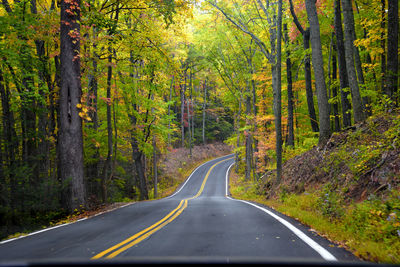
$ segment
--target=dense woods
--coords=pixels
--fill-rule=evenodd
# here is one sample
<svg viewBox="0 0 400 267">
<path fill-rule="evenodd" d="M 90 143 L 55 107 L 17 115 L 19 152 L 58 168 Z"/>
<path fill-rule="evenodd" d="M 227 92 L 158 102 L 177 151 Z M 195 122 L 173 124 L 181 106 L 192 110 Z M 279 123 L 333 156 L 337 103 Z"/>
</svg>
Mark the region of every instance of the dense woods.
<svg viewBox="0 0 400 267">
<path fill-rule="evenodd" d="M 270 170 L 276 170 L 276 183 L 281 180 L 283 162 L 317 145 L 324 146 L 334 133 L 365 120 L 377 112 L 391 112 L 399 106 L 399 64 L 398 57 L 399 19 L 398 0 L 265 0 L 244 1 L 126 0 L 45 0 L 3 0 L 0 6 L 0 85 L 1 107 L 0 141 L 0 219 L 2 236 L 21 230 L 21 226 L 46 224 L 69 214 L 105 203 L 127 200 L 143 200 L 157 197 L 162 175 L 159 159 L 178 148 L 186 148 L 192 153 L 192 146 L 223 141 L 232 146 L 236 159 L 235 171 L 249 180 L 257 180 Z"/>
</svg>

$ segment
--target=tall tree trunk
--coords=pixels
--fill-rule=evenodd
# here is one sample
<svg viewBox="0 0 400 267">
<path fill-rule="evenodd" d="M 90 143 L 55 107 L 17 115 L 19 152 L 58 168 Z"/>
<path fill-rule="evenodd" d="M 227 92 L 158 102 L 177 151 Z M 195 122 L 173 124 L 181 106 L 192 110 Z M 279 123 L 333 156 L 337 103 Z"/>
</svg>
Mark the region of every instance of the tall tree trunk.
<svg viewBox="0 0 400 267">
<path fill-rule="evenodd" d="M 386 94 L 394 101 L 398 104 L 398 97 L 397 93 L 398 89 L 398 41 L 399 27 L 398 4 L 398 0 L 388 0 L 388 8 L 387 43 L 387 59 L 386 82 Z"/>
<path fill-rule="evenodd" d="M 112 103 L 111 94 L 112 70 L 112 50 L 111 43 L 109 43 L 108 51 L 109 55 L 108 56 L 107 79 L 106 94 L 107 100 L 106 107 L 107 129 L 107 157 L 103 167 L 103 170 L 101 178 L 102 198 L 103 203 L 107 202 L 107 185 L 111 171 L 111 165 L 113 154 L 113 135 L 112 124 L 111 107 Z"/>
<path fill-rule="evenodd" d="M 153 171 L 154 189 L 154 198 L 157 198 L 158 196 L 158 178 L 157 157 L 157 148 L 156 137 L 154 133 L 152 137 L 153 155 Z M 151 111 L 151 113 L 154 114 L 154 109 L 152 106 Z M 151 98 L 153 102 L 154 100 L 154 95 L 152 94 Z"/>
<path fill-rule="evenodd" d="M 185 96 L 186 78 L 186 72 L 184 75 L 184 85 L 182 85 L 180 86 L 181 90 L 181 147 L 183 148 L 185 145 L 185 140 L 184 123 L 184 118 L 185 100 Z"/>
<path fill-rule="evenodd" d="M 314 104 L 314 100 L 312 88 L 312 82 L 311 69 L 310 58 L 308 52 L 305 57 L 304 64 L 305 79 L 306 93 L 307 103 L 310 120 L 311 127 L 314 132 L 319 132 L 318 122 L 316 116 Z M 291 15 L 292 13 L 293 20 L 297 28 L 303 37 L 303 47 L 306 52 L 310 48 L 309 43 L 310 45 L 310 28 L 304 29 L 298 19 L 295 13 L 293 4 L 292 0 L 289 0 Z"/>
<path fill-rule="evenodd" d="M 80 26 L 79 22 L 80 18 L 80 0 L 61 0 L 61 26 L 60 37 L 61 49 L 60 53 L 61 67 L 61 83 L 59 105 L 60 103 L 60 122 L 59 145 L 60 169 L 61 181 L 65 184 L 67 189 L 64 195 L 64 205 L 71 213 L 76 209 L 81 209 L 86 207 L 83 162 L 83 149 L 82 122 L 77 106 L 80 102 L 81 97 L 80 62 Z"/>
<path fill-rule="evenodd" d="M 97 45 L 96 41 L 97 37 L 97 28 L 93 25 L 92 32 L 92 50 L 93 48 L 92 57 L 92 68 L 90 71 L 88 79 L 88 88 L 87 105 L 89 108 L 88 114 L 91 120 L 91 121 L 87 126 L 93 129 L 96 134 L 98 131 L 98 104 L 97 106 L 98 98 L 98 63 L 99 57 L 97 53 Z M 98 189 L 99 185 L 97 180 L 100 176 L 99 169 L 100 156 L 99 147 L 94 144 L 90 144 L 94 152 L 91 160 L 87 167 L 88 178 L 88 191 L 92 195 L 96 195 L 102 191 Z"/>
<path fill-rule="evenodd" d="M 245 166 L 245 178 L 246 180 L 250 180 L 251 175 L 252 163 L 252 138 L 251 133 L 247 128 L 244 133 L 245 133 L 245 147 L 246 151 L 245 158 L 246 165 Z M 249 116 L 251 116 L 251 104 L 250 89 L 248 85 L 247 84 L 246 104 L 246 126 L 249 127 L 251 126 L 250 119 L 249 121 Z"/>
<path fill-rule="evenodd" d="M 336 132 L 340 131 L 340 125 L 339 110 L 339 106 L 337 101 L 337 97 L 338 95 L 336 83 L 335 82 L 335 86 L 333 86 L 332 91 L 333 97 L 335 100 L 335 102 L 331 105 L 333 106 L 334 120 L 335 130 Z M 332 64 L 332 80 L 335 81 L 337 80 L 337 50 L 335 42 L 333 40 L 333 45 Z"/>
<path fill-rule="evenodd" d="M 341 16 L 340 0 L 335 0 L 335 7 L 334 23 L 336 39 L 338 60 L 339 75 L 340 83 L 341 104 L 342 110 L 343 126 L 347 127 L 351 126 L 351 115 L 350 111 L 351 109 L 351 105 L 347 97 L 349 93 L 347 89 L 349 86 L 346 64 L 345 50 Z"/>
<path fill-rule="evenodd" d="M 192 155 L 192 140 L 191 123 L 190 108 L 190 104 L 189 97 L 186 101 L 187 111 L 188 130 L 189 154 L 191 158 Z M 191 73 L 191 68 L 190 71 L 189 77 L 189 81 L 190 91 L 191 89 L 191 78 L 192 80 Z"/>
<path fill-rule="evenodd" d="M 305 77 L 306 94 L 308 110 L 309 112 L 311 127 L 314 133 L 315 132 L 319 132 L 319 127 L 314 104 L 314 99 L 312 87 L 311 63 L 310 57 L 308 54 L 305 57 L 304 65 Z M 305 51 L 307 51 L 310 47 L 310 28 L 308 28 L 304 31 L 303 40 L 303 46 Z"/>
<path fill-rule="evenodd" d="M 310 25 L 310 29 L 312 52 L 312 60 L 315 78 L 317 98 L 319 111 L 319 144 L 325 144 L 328 140 L 331 134 L 330 127 L 330 110 L 328 100 L 324 74 L 323 61 L 322 50 L 320 38 L 320 31 L 318 17 L 316 9 L 314 0 L 307 0 L 305 1 L 308 19 Z"/>
<path fill-rule="evenodd" d="M 278 184 L 281 182 L 282 172 L 282 135 L 281 112 L 281 56 L 282 30 L 282 0 L 278 0 L 278 5 L 277 28 L 277 34 L 276 38 L 277 42 L 276 55 L 276 65 L 273 65 L 272 73 L 274 81 L 274 75 L 275 77 L 274 100 L 275 98 L 274 105 L 275 122 L 276 136 L 276 146 L 277 168 L 277 174 L 276 181 Z"/>
<path fill-rule="evenodd" d="M 236 117 L 235 125 L 236 137 L 237 138 L 236 143 L 235 162 L 235 172 L 238 173 L 239 168 L 239 164 L 240 158 L 239 153 L 237 150 L 240 146 L 240 123 L 241 119 L 240 118 L 242 110 L 241 112 L 242 99 L 241 101 L 241 98 L 238 102 L 238 111 Z"/>
<path fill-rule="evenodd" d="M 195 143 L 195 132 L 194 134 L 195 124 L 194 122 L 195 118 L 195 99 L 193 96 L 193 89 L 195 89 L 193 85 L 194 75 L 191 70 L 190 87 L 190 101 L 192 110 L 190 118 L 191 118 L 191 124 L 190 122 L 191 127 L 191 131 L 190 154 L 192 154 L 192 150 L 193 146 Z"/>
<path fill-rule="evenodd" d="M 363 106 L 358 83 L 357 79 L 357 75 L 355 67 L 354 56 L 354 46 L 353 42 L 354 32 L 354 18 L 351 0 L 341 0 L 343 11 L 344 32 L 345 42 L 344 40 L 346 65 L 351 93 L 352 99 L 354 120 L 356 123 L 360 122 L 364 120 L 364 115 Z"/>
<path fill-rule="evenodd" d="M 139 185 L 140 196 L 140 200 L 145 200 L 149 198 L 148 196 L 148 192 L 146 178 L 143 161 L 143 155 L 141 151 L 139 149 L 136 138 L 135 138 L 132 133 L 131 141 L 132 153 L 132 157 L 135 165 L 136 171 L 138 177 Z"/>
<path fill-rule="evenodd" d="M 294 146 L 294 128 L 293 109 L 294 111 L 293 104 L 293 100 L 292 79 L 292 65 L 290 57 L 290 51 L 288 47 L 289 45 L 289 38 L 287 28 L 287 24 L 284 24 L 283 27 L 285 35 L 286 53 L 286 57 L 287 83 L 287 87 L 288 109 L 288 137 L 286 145 L 289 146 Z"/>
<path fill-rule="evenodd" d="M 154 198 L 157 198 L 158 196 L 158 172 L 157 163 L 158 159 L 157 154 L 157 146 L 156 142 L 155 135 L 153 135 L 153 141 L 152 139 L 153 147 L 153 169 L 154 187 Z"/>
<path fill-rule="evenodd" d="M 174 76 L 172 76 L 171 81 L 169 96 L 169 101 L 168 99 L 169 103 L 172 99 L 172 95 L 174 84 Z M 171 122 L 169 119 L 168 124 L 168 145 L 171 145 L 171 132 L 170 134 L 171 126 Z M 168 104 L 168 117 L 170 117 L 171 113 L 171 106 L 172 105 Z"/>
</svg>

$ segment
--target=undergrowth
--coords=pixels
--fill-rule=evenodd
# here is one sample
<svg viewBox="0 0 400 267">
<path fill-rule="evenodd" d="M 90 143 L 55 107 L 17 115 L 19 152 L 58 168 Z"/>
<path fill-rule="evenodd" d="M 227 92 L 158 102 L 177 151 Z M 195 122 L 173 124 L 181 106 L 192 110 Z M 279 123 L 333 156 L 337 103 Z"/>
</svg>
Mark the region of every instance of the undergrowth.
<svg viewBox="0 0 400 267">
<path fill-rule="evenodd" d="M 275 173 L 272 169 L 268 171 L 256 182 L 243 180 L 242 175 L 232 172 L 230 181 L 231 193 L 233 197 L 262 203 L 298 220 L 316 230 L 320 235 L 324 236 L 333 242 L 347 249 L 360 258 L 368 261 L 384 263 L 400 263 L 400 132 L 400 117 L 399 112 L 388 113 L 382 112 L 370 117 L 366 121 L 341 132 L 334 133 L 326 145 L 319 147 L 310 147 L 311 142 L 304 147 L 286 148 L 284 152 L 284 160 L 282 180 L 279 185 L 275 185 Z"/>
<path fill-rule="evenodd" d="M 355 203 L 348 205 L 344 205 L 343 199 L 328 186 L 322 189 L 311 192 L 306 192 L 302 194 L 294 194 L 283 191 L 278 199 L 265 199 L 258 190 L 257 184 L 247 181 L 245 181 L 236 174 L 232 172 L 230 182 L 230 191 L 233 197 L 246 200 L 254 201 L 269 206 L 282 213 L 297 219 L 304 224 L 309 226 L 317 231 L 321 235 L 342 247 L 344 247 L 360 258 L 369 261 L 385 263 L 400 263 L 400 194 L 394 193 L 384 201 L 373 197 L 361 203 Z"/>
</svg>

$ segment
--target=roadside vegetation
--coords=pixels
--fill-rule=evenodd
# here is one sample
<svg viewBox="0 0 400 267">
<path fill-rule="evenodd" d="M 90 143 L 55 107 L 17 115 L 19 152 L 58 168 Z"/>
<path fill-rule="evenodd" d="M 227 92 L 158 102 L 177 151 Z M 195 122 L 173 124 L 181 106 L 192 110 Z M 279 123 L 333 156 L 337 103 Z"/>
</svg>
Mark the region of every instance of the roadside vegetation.
<svg viewBox="0 0 400 267">
<path fill-rule="evenodd" d="M 397 110 L 392 112 L 379 112 L 365 121 L 350 128 L 333 134 L 325 146 L 320 147 L 316 146 L 304 153 L 299 147 L 298 152 L 291 150 L 285 151 L 286 160 L 283 166 L 282 183 L 275 184 L 275 172 L 271 171 L 256 181 L 245 180 L 243 176 L 235 173 L 231 173 L 231 192 L 233 197 L 255 201 L 264 204 L 296 219 L 309 226 L 321 235 L 326 237 L 335 243 L 346 248 L 362 259 L 375 262 L 400 263 L 400 131 L 400 114 Z"/>
</svg>

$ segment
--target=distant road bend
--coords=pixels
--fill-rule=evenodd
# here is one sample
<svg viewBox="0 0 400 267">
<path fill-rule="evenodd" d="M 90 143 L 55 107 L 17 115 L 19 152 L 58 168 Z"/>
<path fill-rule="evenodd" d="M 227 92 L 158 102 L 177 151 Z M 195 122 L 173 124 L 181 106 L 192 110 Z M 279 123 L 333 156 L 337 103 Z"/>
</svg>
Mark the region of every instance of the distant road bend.
<svg viewBox="0 0 400 267">
<path fill-rule="evenodd" d="M 267 262 L 271 261 L 310 262 L 358 262 L 353 255 L 311 232 L 304 226 L 294 220 L 265 207 L 248 202 L 229 198 L 227 183 L 230 169 L 235 161 L 231 154 L 208 162 L 200 166 L 191 174 L 183 185 L 172 196 L 159 200 L 138 202 L 113 211 L 74 223 L 44 231 L 15 240 L 0 242 L 0 263 L 29 262 L 73 260 L 88 261 L 104 261 L 103 259 L 155 261 L 163 262 L 174 261 L 210 261 L 221 262 L 250 261 Z"/>
</svg>

